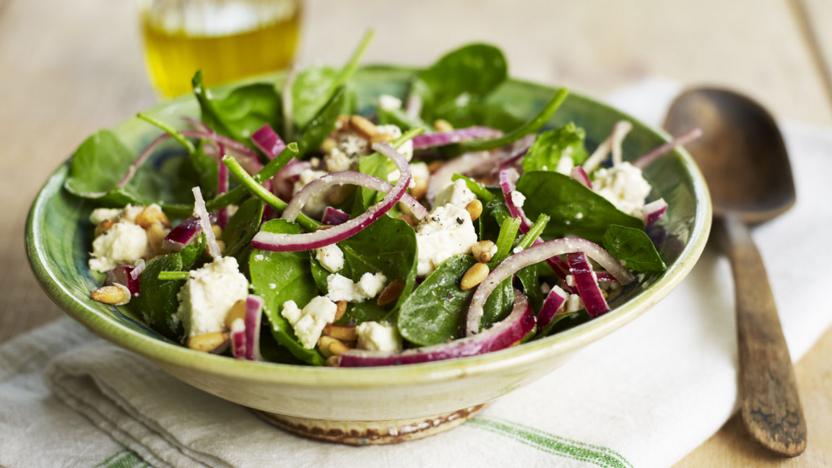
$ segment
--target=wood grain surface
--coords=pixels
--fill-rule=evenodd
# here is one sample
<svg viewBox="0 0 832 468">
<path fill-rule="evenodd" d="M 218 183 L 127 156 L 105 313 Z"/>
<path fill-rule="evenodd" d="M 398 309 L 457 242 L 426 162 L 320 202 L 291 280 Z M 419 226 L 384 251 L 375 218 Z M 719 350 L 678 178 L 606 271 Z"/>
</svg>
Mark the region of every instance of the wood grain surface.
<svg viewBox="0 0 832 468">
<path fill-rule="evenodd" d="M 784 0 L 700 0 L 695 2 L 658 0 L 598 0 L 571 2 L 564 0 L 502 1 L 492 0 L 422 1 L 418 2 L 365 0 L 344 2 L 317 0 L 308 1 L 299 60 L 304 64 L 341 62 L 365 27 L 374 26 L 378 38 L 368 52 L 369 60 L 424 65 L 440 51 L 468 40 L 487 40 L 503 47 L 510 59 L 513 75 L 535 80 L 562 83 L 597 96 L 648 75 L 662 75 L 687 83 L 719 84 L 741 89 L 767 105 L 777 116 L 832 126 L 832 114 L 823 79 L 791 3 Z M 90 132 L 121 120 L 156 102 L 144 70 L 134 2 L 105 0 L 0 0 L 0 143 L 0 172 L 6 182 L 0 185 L 5 217 L 0 226 L 0 343 L 62 314 L 41 292 L 27 266 L 23 246 L 23 227 L 29 204 L 48 173 Z M 789 461 L 775 460 L 752 444 L 736 418 L 682 462 L 679 466 L 746 466 L 772 464 L 803 466 L 832 465 L 832 428 L 832 363 L 832 331 L 828 333 L 798 366 L 797 376 L 809 424 L 809 447 L 801 457 Z M 824 0 L 805 1 L 819 33 L 831 37 L 832 15 Z"/>
</svg>

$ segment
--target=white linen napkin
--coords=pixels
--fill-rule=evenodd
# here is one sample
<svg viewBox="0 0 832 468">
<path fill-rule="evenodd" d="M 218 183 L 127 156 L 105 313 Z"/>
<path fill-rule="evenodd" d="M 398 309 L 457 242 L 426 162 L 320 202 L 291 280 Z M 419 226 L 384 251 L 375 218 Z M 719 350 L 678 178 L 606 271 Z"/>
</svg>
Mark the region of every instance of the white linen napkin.
<svg viewBox="0 0 832 468">
<path fill-rule="evenodd" d="M 94 337 L 66 318 L 0 346 L 0 466 L 88 465 L 137 466 L 147 463 L 157 466 L 399 466 L 669 466 L 714 434 L 735 411 L 737 400 L 737 366 L 732 284 L 727 261 L 708 249 L 689 278 L 651 311 L 612 335 L 584 349 L 553 373 L 494 402 L 480 415 L 456 429 L 424 440 L 394 446 L 350 447 L 304 440 L 271 427 L 248 410 L 201 392 L 168 376 L 143 359 Z M 799 359 L 832 323 L 832 309 L 823 306 L 832 250 L 826 247 L 826 233 L 832 232 L 832 207 L 826 201 L 832 161 L 832 131 L 788 123 L 783 126 L 798 188 L 798 204 L 782 217 L 753 231 L 765 259 L 793 359 Z M 612 103 L 655 125 L 680 86 L 668 80 L 649 80 L 612 96 Z"/>
</svg>

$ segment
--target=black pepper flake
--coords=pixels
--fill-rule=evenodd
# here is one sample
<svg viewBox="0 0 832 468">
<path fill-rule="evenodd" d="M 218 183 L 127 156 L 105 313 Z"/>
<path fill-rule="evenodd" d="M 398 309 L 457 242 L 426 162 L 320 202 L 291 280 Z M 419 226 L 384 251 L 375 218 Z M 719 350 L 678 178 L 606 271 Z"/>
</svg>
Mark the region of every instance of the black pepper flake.
<svg viewBox="0 0 832 468">
<path fill-rule="evenodd" d="M 459 225 L 465 224 L 464 223 L 464 219 L 460 217 L 457 217 L 456 220 Z"/>
</svg>

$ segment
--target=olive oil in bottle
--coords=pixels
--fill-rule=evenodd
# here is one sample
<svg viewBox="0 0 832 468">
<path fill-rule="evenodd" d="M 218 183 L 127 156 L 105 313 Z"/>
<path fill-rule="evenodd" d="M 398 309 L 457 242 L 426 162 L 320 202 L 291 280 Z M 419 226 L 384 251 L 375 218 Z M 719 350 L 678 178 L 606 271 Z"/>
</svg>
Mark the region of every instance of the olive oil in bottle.
<svg viewBox="0 0 832 468">
<path fill-rule="evenodd" d="M 141 26 L 145 49 L 145 57 L 151 81 L 161 96 L 172 97 L 191 92 L 191 78 L 196 71 L 201 69 L 207 85 L 218 84 L 287 67 L 292 62 L 298 42 L 301 13 L 301 0 L 146 0 L 141 13 Z"/>
</svg>

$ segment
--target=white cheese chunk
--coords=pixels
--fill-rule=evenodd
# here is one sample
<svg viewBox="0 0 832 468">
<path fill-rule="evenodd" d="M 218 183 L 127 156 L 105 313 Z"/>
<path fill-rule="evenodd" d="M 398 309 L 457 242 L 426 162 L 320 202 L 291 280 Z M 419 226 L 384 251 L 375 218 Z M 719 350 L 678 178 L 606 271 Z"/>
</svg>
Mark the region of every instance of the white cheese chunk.
<svg viewBox="0 0 832 468">
<path fill-rule="evenodd" d="M 433 202 L 433 206 L 438 207 L 449 204 L 464 208 L 471 202 L 477 198 L 475 194 L 468 188 L 464 180 L 460 179 L 454 181 L 437 194 Z"/>
<path fill-rule="evenodd" d="M 357 290 L 368 299 L 376 297 L 383 289 L 387 280 L 386 276 L 380 272 L 372 274 L 368 272 L 360 276 L 357 286 Z"/>
<path fill-rule="evenodd" d="M 322 248 L 316 249 L 315 254 L 317 261 L 327 270 L 332 273 L 340 271 L 344 265 L 344 255 L 342 250 L 335 244 L 331 244 Z"/>
<path fill-rule="evenodd" d="M 612 203 L 621 211 L 636 217 L 641 217 L 646 198 L 651 190 L 650 184 L 643 178 L 642 171 L 628 162 L 624 162 L 614 167 L 598 169 L 594 174 L 593 183 L 594 190 Z"/>
<path fill-rule="evenodd" d="M 447 204 L 433 210 L 423 223 L 418 226 L 416 234 L 418 255 L 417 275 L 424 276 L 430 273 L 440 264 L 452 256 L 469 252 L 471 248 L 477 241 L 477 236 L 469 214 L 464 208 L 451 204 Z"/>
<path fill-rule="evenodd" d="M 108 272 L 120 264 L 133 264 L 148 254 L 148 238 L 145 230 L 136 224 L 124 221 L 116 223 L 94 240 L 92 257 L 89 261 L 90 269 L 101 272 Z"/>
<path fill-rule="evenodd" d="M 569 176 L 574 166 L 574 162 L 571 156 L 563 154 L 558 161 L 555 171 L 562 174 Z"/>
<path fill-rule="evenodd" d="M 239 272 L 238 263 L 234 257 L 217 257 L 214 261 L 205 265 L 199 269 L 189 272 L 189 277 L 179 292 L 180 305 L 177 313 L 189 337 L 207 333 L 223 331 L 226 316 L 236 302 L 247 299 L 248 293 L 248 282 L 245 276 Z"/>
<path fill-rule="evenodd" d="M 410 165 L 411 175 L 413 182 L 413 186 L 418 187 L 427 187 L 429 182 L 430 176 L 428 165 L 424 162 L 415 162 Z"/>
<path fill-rule="evenodd" d="M 349 170 L 352 165 L 354 160 L 338 148 L 334 146 L 324 157 L 324 161 L 326 168 L 329 172 L 337 172 Z"/>
<path fill-rule="evenodd" d="M 362 275 L 357 283 L 353 282 L 351 279 L 339 274 L 332 274 L 327 277 L 327 288 L 328 292 L 327 297 L 331 300 L 336 302 L 341 300 L 349 302 L 359 303 L 373 298 L 379 294 L 384 287 L 387 279 L 383 273 L 378 273 L 372 274 L 368 272 Z"/>
<path fill-rule="evenodd" d="M 522 193 L 516 190 L 515 190 L 510 193 L 511 200 L 514 205 L 519 208 L 522 208 L 525 202 L 526 198 Z"/>
<path fill-rule="evenodd" d="M 580 310 L 584 307 L 580 297 L 578 294 L 570 294 L 566 302 L 565 309 L 567 313 L 576 312 Z"/>
<path fill-rule="evenodd" d="M 293 328 L 296 336 L 305 349 L 313 349 L 321 335 L 326 325 L 333 322 L 335 318 L 337 307 L 335 303 L 323 296 L 317 296 L 310 301 L 302 310 L 298 310 L 298 307 L 294 301 L 286 301 L 280 314 L 289 321 Z"/>
<path fill-rule="evenodd" d="M 394 96 L 385 94 L 378 97 L 378 101 L 379 107 L 383 110 L 388 111 L 392 111 L 397 110 L 402 108 L 402 101 L 398 98 Z"/>
<path fill-rule="evenodd" d="M 360 324 L 356 327 L 357 339 L 357 348 L 365 350 L 378 351 L 396 353 L 402 351 L 403 347 L 402 339 L 395 327 L 385 322 L 381 322 L 368 321 Z"/>
<path fill-rule="evenodd" d="M 376 126 L 376 130 L 380 133 L 387 136 L 389 141 L 401 137 L 402 133 L 401 129 L 395 125 L 387 124 L 389 125 L 380 125 Z M 396 149 L 398 152 L 404 156 L 406 160 L 410 161 L 413 156 L 413 149 L 412 140 L 409 140 Z"/>
<path fill-rule="evenodd" d="M 98 208 L 93 210 L 89 218 L 91 223 L 97 225 L 104 221 L 110 220 L 114 221 L 120 217 L 123 211 L 122 209 L 114 208 Z"/>
</svg>

